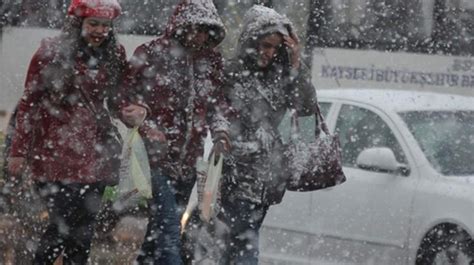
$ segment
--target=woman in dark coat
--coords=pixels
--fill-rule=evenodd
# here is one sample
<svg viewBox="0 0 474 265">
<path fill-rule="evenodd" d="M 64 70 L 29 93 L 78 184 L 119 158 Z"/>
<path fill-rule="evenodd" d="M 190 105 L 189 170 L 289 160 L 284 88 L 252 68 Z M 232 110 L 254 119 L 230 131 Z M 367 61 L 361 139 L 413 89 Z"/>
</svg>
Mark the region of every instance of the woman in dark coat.
<svg viewBox="0 0 474 265">
<path fill-rule="evenodd" d="M 124 89 L 135 104 L 148 106 L 147 118 L 140 128 L 140 132 L 145 141 L 149 156 L 152 173 L 153 198 L 150 202 L 150 218 L 145 239 L 137 260 L 139 264 L 181 264 L 180 251 L 180 218 L 186 206 L 196 178 L 195 165 L 197 159 L 203 152 L 203 140 L 210 128 L 216 141 L 227 140 L 228 123 L 225 117 L 226 102 L 220 89 L 223 74 L 222 57 L 217 48 L 225 35 L 224 26 L 211 0 L 186 0 L 179 3 L 169 21 L 165 33 L 154 40 L 138 47 L 130 61 L 130 68 L 124 83 Z"/>
<path fill-rule="evenodd" d="M 126 57 L 124 48 L 118 43 L 113 28 L 113 20 L 122 12 L 117 0 L 73 0 L 68 10 L 68 15 L 60 36 L 43 40 L 40 47 L 31 60 L 26 79 L 24 94 L 17 108 L 16 123 L 9 158 L 8 168 L 11 175 L 19 177 L 28 166 L 30 172 L 27 177 L 34 181 L 40 195 L 46 203 L 49 215 L 49 224 L 39 243 L 34 259 L 34 264 L 52 264 L 63 251 L 65 264 L 86 264 L 88 257 L 96 215 L 101 205 L 101 197 L 106 184 L 114 182 L 113 165 L 104 152 L 115 135 L 109 133 L 115 128 L 111 121 L 110 111 L 116 111 L 113 96 L 117 94 L 116 87 L 126 66 Z M 108 108 L 104 102 L 108 102 Z"/>
<path fill-rule="evenodd" d="M 316 101 L 315 89 L 311 83 L 308 69 L 300 61 L 298 41 L 290 21 L 272 9 L 262 6 L 254 6 L 246 13 L 243 29 L 240 36 L 237 57 L 230 61 L 225 70 L 225 87 L 226 95 L 236 113 L 230 121 L 230 135 L 232 143 L 232 149 L 224 167 L 222 190 L 222 210 L 218 217 L 229 229 L 222 264 L 258 264 L 258 244 L 259 230 L 269 206 L 280 202 L 285 191 L 285 182 L 281 160 L 282 143 L 277 129 L 285 113 L 291 108 L 295 108 L 300 116 L 313 114 Z"/>
</svg>

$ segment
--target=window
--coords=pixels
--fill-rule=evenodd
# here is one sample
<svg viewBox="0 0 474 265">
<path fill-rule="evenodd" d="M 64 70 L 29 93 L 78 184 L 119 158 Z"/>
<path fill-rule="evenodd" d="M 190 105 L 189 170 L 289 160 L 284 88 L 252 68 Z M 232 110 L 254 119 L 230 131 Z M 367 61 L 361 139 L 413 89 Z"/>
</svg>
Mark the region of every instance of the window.
<svg viewBox="0 0 474 265">
<path fill-rule="evenodd" d="M 445 175 L 456 176 L 472 176 L 474 173 L 474 159 L 472 152 L 474 149 L 474 111 L 413 111 L 409 112 L 399 113 L 416 139 L 427 158 L 436 170 Z"/>
<path fill-rule="evenodd" d="M 394 153 L 396 158 L 399 163 L 406 163 L 406 159 L 400 146 L 393 133 L 386 123 L 377 115 L 369 110 L 354 106 L 347 105 L 343 105 L 339 114 L 336 126 L 336 131 L 340 137 L 342 152 L 344 166 L 356 167 L 356 160 L 361 151 L 368 148 L 375 147 L 389 147 Z"/>
</svg>

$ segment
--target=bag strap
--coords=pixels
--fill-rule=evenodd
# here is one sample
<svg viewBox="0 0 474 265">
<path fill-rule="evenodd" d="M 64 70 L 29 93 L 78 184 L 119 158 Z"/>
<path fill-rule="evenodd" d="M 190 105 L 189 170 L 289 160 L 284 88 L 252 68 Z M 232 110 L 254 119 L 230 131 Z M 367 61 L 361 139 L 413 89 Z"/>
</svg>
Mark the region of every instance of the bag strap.
<svg viewBox="0 0 474 265">
<path fill-rule="evenodd" d="M 291 127 L 290 131 L 292 139 L 295 138 L 299 137 L 300 131 L 298 117 L 297 112 L 295 109 L 291 109 L 290 111 L 291 119 Z"/>
<path fill-rule="evenodd" d="M 110 124 L 113 124 L 109 110 L 105 109 L 105 113 L 100 113 L 89 96 L 86 91 L 84 91 L 82 87 L 79 86 L 78 88 L 80 96 L 82 97 L 83 104 L 84 104 L 86 108 L 90 110 L 94 115 L 95 119 L 96 119 L 99 126 L 99 127 L 104 126 L 104 119 L 101 119 L 102 115 L 107 116 L 106 118 Z"/>
<path fill-rule="evenodd" d="M 90 98 L 86 92 L 81 88 L 83 87 L 79 87 L 79 91 L 82 98 L 87 109 L 88 109 L 93 113 L 97 123 L 99 131 L 105 132 L 110 136 L 114 137 L 121 144 L 123 144 L 123 139 L 117 127 L 115 126 L 111 116 L 108 110 L 107 109 L 104 111 L 108 113 L 106 113 L 100 114 L 90 99 Z M 101 115 L 107 116 L 104 118 L 106 119 L 101 119 Z M 108 122 L 108 125 L 104 123 Z M 136 130 L 138 131 L 138 127 Z"/>
<path fill-rule="evenodd" d="M 317 124 L 315 129 L 319 131 L 321 130 L 327 135 L 331 135 L 330 134 L 328 127 L 322 114 L 320 108 L 319 103 L 316 103 L 314 107 L 315 111 L 314 115 L 316 119 Z M 295 109 L 291 109 L 291 133 L 292 137 L 298 137 L 300 131 L 297 112 Z M 315 136 L 319 135 L 318 131 Z"/>
<path fill-rule="evenodd" d="M 328 127 L 322 114 L 321 111 L 320 107 L 319 102 L 316 102 L 315 107 L 315 115 L 317 119 L 319 128 L 327 135 L 331 134 L 330 133 Z"/>
<path fill-rule="evenodd" d="M 78 88 L 80 96 L 82 97 L 84 105 L 92 112 L 95 114 L 97 120 L 98 118 L 99 120 L 98 114 L 99 116 L 99 113 L 93 104 L 91 99 L 88 95 L 83 89 L 80 85 Z"/>
</svg>

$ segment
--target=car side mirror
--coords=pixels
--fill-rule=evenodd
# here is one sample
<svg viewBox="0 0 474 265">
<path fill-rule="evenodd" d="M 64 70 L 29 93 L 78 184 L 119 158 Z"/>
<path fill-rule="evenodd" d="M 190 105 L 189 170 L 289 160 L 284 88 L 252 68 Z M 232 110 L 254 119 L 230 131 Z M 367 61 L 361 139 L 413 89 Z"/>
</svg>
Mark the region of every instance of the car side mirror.
<svg viewBox="0 0 474 265">
<path fill-rule="evenodd" d="M 358 167 L 362 169 L 381 172 L 394 173 L 399 173 L 404 176 L 409 176 L 410 171 L 407 165 L 401 164 L 396 160 L 394 153 L 390 148 L 384 147 L 374 147 L 363 150 L 358 156 L 356 162 Z"/>
</svg>

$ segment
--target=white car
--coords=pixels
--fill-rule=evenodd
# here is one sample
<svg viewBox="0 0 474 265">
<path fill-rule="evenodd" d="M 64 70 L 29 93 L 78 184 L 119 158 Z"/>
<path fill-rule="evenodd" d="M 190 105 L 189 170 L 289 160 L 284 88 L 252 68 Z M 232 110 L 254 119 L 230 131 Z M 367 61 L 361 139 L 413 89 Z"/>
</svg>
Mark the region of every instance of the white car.
<svg viewBox="0 0 474 265">
<path fill-rule="evenodd" d="M 474 265 L 474 98 L 429 92 L 364 89 L 328 89 L 318 91 L 318 97 L 329 128 L 339 135 L 342 149 L 344 171 L 348 180 L 341 185 L 313 192 L 287 192 L 281 204 L 271 207 L 263 225 L 260 238 L 260 264 L 267 264 L 417 264 L 449 264 Z M 314 136 L 314 117 L 302 117 L 299 122 L 303 136 L 309 140 Z M 288 120 L 281 127 L 284 134 L 288 130 Z"/>
</svg>

